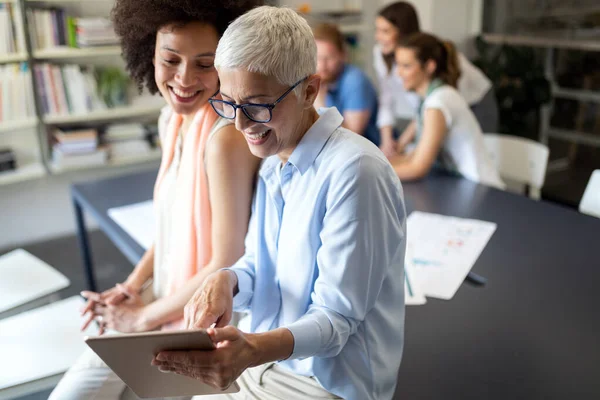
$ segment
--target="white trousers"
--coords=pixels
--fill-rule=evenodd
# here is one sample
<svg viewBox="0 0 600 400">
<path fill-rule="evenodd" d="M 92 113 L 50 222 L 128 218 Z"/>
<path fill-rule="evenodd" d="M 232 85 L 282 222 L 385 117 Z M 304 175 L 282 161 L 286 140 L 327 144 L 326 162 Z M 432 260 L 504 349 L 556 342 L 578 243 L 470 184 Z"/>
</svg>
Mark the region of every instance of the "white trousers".
<svg viewBox="0 0 600 400">
<path fill-rule="evenodd" d="M 272 363 L 246 370 L 237 381 L 241 389 L 239 393 L 207 396 L 196 396 L 192 400 L 295 400 L 318 399 L 341 399 L 327 392 L 314 378 L 297 375 L 275 364 Z M 68 371 L 51 394 L 48 400 L 137 400 L 138 398 L 102 361 L 93 351 L 87 349 L 73 366 Z M 176 397 L 168 399 L 187 400 L 191 398 Z"/>
<path fill-rule="evenodd" d="M 307 377 L 295 374 L 276 364 L 272 363 L 246 370 L 237 381 L 240 387 L 240 392 L 232 394 L 215 395 L 205 396 L 197 396 L 193 400 L 294 400 L 321 399 L 325 400 L 342 399 L 328 392 L 318 383 L 314 377 Z"/>
<path fill-rule="evenodd" d="M 104 400 L 139 399 L 129 389 L 125 394 L 126 384 L 90 349 L 86 349 L 74 365 L 70 368 L 50 395 L 49 400 L 89 400 L 87 399 Z"/>
</svg>

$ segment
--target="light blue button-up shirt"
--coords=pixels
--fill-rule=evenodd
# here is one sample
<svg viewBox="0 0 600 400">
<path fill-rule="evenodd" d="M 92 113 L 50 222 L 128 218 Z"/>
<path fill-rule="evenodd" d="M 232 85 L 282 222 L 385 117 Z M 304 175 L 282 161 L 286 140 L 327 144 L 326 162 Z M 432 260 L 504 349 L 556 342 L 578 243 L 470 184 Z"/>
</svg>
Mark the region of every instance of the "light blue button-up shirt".
<svg viewBox="0 0 600 400">
<path fill-rule="evenodd" d="M 376 146 L 364 138 L 341 127 L 343 118 L 334 107 L 326 110 L 307 132 L 284 166 L 278 156 L 267 157 L 260 169 L 244 256 L 230 269 L 237 274 L 239 291 L 234 299 L 234 310 L 249 311 L 251 316 L 239 327 L 245 332 L 262 332 L 280 327 L 287 327 L 293 335 L 295 342 L 292 356 L 279 364 L 298 374 L 315 377 L 327 391 L 347 399 L 392 399 L 403 349 L 404 327 L 404 259 L 406 238 L 405 209 L 401 184 L 390 164 Z"/>
</svg>

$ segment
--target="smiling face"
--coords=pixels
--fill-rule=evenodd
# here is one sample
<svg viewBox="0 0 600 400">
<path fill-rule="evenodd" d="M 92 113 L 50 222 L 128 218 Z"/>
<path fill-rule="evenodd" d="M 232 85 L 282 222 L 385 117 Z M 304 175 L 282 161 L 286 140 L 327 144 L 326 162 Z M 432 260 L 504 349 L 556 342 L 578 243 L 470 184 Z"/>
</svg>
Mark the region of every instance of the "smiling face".
<svg viewBox="0 0 600 400">
<path fill-rule="evenodd" d="M 395 60 L 397 67 L 396 74 L 402 78 L 403 85 L 406 91 L 420 92 L 423 87 L 427 87 L 431 79 L 431 70 L 435 70 L 435 63 L 430 60 L 424 66 L 417 58 L 414 49 L 402 47 L 398 47 L 395 52 Z"/>
<path fill-rule="evenodd" d="M 317 73 L 321 76 L 323 83 L 331 83 L 337 80 L 343 69 L 345 61 L 345 53 L 338 48 L 334 43 L 324 40 L 316 40 L 317 52 Z"/>
<path fill-rule="evenodd" d="M 399 40 L 399 31 L 392 23 L 382 16 L 377 16 L 375 22 L 375 39 L 381 48 L 381 50 L 384 55 L 388 55 L 393 54 L 395 48 Z"/>
<path fill-rule="evenodd" d="M 214 58 L 219 38 L 217 32 L 213 26 L 198 22 L 193 22 L 180 26 L 171 25 L 161 28 L 157 33 L 154 60 L 155 72 L 155 80 L 161 94 L 176 113 L 184 115 L 193 114 L 199 110 L 218 89 L 218 77 L 214 64 Z"/>
<path fill-rule="evenodd" d="M 314 74 L 297 87 L 305 87 L 299 99 L 294 92 L 289 93 L 272 111 L 272 118 L 270 122 L 264 123 L 259 123 L 252 121 L 245 116 L 241 109 L 237 109 L 235 121 L 236 129 L 243 133 L 253 154 L 258 157 L 265 158 L 276 154 L 286 161 L 303 136 L 314 121 L 315 112 L 312 105 L 318 92 L 320 78 Z M 223 100 L 238 104 L 254 103 L 259 104 L 269 104 L 274 102 L 291 87 L 277 82 L 275 78 L 248 71 L 242 68 L 221 68 L 219 72 L 221 83 L 221 95 Z"/>
</svg>

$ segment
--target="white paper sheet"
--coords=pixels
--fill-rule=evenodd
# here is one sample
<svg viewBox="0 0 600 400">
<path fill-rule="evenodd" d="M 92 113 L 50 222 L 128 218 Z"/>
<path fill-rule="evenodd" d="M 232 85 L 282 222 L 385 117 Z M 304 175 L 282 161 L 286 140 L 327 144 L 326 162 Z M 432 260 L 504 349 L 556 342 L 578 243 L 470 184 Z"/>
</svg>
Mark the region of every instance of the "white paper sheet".
<svg viewBox="0 0 600 400">
<path fill-rule="evenodd" d="M 0 390 L 64 372 L 73 364 L 86 348 L 83 337 L 87 335 L 95 334 L 95 327 L 91 327 L 84 333 L 80 332 L 81 324 L 85 321 L 80 317 L 79 308 L 85 303 L 78 295 L 13 317 L 0 320 L 0 352 L 3 361 L 0 365 Z"/>
<path fill-rule="evenodd" d="M 108 214 L 119 226 L 146 250 L 153 244 L 155 232 L 153 204 L 152 200 L 115 208 L 109 209 Z"/>
<path fill-rule="evenodd" d="M 495 223 L 469 219 L 465 219 L 421 212 L 413 212 L 407 219 L 408 240 L 407 245 L 406 269 L 411 272 L 411 278 L 419 284 L 424 295 L 448 300 L 452 298 L 490 239 L 496 228 Z"/>
<path fill-rule="evenodd" d="M 46 296 L 69 286 L 70 282 L 64 275 L 49 265 L 26 251 L 22 249 L 17 249 L 6 254 L 0 257 L 0 313 L 42 297 Z"/>
</svg>

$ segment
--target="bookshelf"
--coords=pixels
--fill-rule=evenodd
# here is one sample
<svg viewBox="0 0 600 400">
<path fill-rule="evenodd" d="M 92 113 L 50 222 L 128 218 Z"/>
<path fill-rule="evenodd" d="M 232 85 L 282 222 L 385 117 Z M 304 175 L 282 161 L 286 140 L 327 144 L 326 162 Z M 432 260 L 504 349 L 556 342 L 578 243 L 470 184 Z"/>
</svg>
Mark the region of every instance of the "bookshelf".
<svg viewBox="0 0 600 400">
<path fill-rule="evenodd" d="M 161 98 L 141 99 L 131 96 L 135 90 L 127 89 L 128 104 L 108 108 L 92 102 L 93 106 L 79 108 L 72 106 L 78 104 L 71 93 L 67 93 L 71 76 L 63 71 L 64 66 L 76 66 L 85 74 L 88 70 L 91 77 L 101 68 L 117 68 L 124 71 L 124 63 L 121 57 L 121 46 L 103 42 L 90 47 L 75 47 L 73 40 L 77 40 L 76 44 L 85 43 L 78 30 L 77 37 L 69 30 L 68 17 L 85 19 L 76 21 L 78 27 L 86 18 L 107 17 L 115 0 L 0 0 L 0 12 L 7 10 L 15 44 L 5 53 L 0 45 L 0 69 L 23 70 L 28 74 L 25 89 L 16 91 L 30 93 L 33 98 L 27 112 L 23 114 L 4 110 L 5 119 L 0 108 L 0 148 L 9 148 L 13 150 L 17 160 L 17 167 L 15 171 L 0 172 L 0 186 L 70 170 L 109 168 L 160 160 L 160 150 L 154 149 L 146 153 L 109 158 L 106 164 L 80 167 L 56 168 L 51 153 L 51 136 L 55 128 L 66 129 L 79 126 L 98 127 L 115 122 L 156 121 L 164 102 Z M 67 109 L 49 109 L 49 101 L 56 101 L 56 93 L 49 95 L 41 89 L 48 81 L 48 75 L 40 74 L 36 69 L 49 68 L 45 65 L 62 68 L 57 74 L 64 84 L 63 100 L 68 96 Z M 53 14 L 51 22 L 55 24 L 54 35 L 47 34 L 40 26 L 49 27 L 46 23 L 39 24 L 39 13 L 56 13 L 56 9 L 61 13 L 58 18 Z M 4 27 L 0 25 L 1 40 Z M 3 77 L 0 72 L 0 84 Z M 60 83 L 54 87 L 61 88 Z M 99 97 L 102 102 L 106 98 Z"/>
<path fill-rule="evenodd" d="M 157 115 L 165 104 L 156 104 L 158 105 L 141 106 L 121 107 L 102 110 L 92 111 L 88 113 L 79 115 L 66 115 L 48 116 L 44 117 L 44 124 L 51 125 L 60 126 L 81 124 L 100 123 L 132 118 L 151 116 Z"/>
<path fill-rule="evenodd" d="M 104 169 L 120 167 L 136 164 L 151 162 L 160 160 L 162 154 L 160 150 L 153 150 L 144 154 L 140 154 L 131 156 L 120 156 L 109 159 L 107 163 L 103 165 L 95 165 L 83 167 L 77 166 L 58 167 L 54 163 L 50 163 L 50 168 L 53 174 L 60 174 L 73 171 L 95 169 Z"/>
<path fill-rule="evenodd" d="M 31 129 L 35 129 L 37 122 L 37 118 L 28 118 L 20 120 L 12 121 L 0 122 L 0 133 L 7 132 L 24 130 Z"/>
<path fill-rule="evenodd" d="M 110 56 L 121 56 L 121 50 L 120 46 L 101 46 L 103 47 L 85 48 L 78 48 L 60 47 L 52 49 L 36 50 L 32 53 L 35 60 L 46 60 L 50 61 L 61 60 L 74 60 Z"/>
<path fill-rule="evenodd" d="M 41 163 L 37 162 L 33 162 L 20 166 L 16 171 L 2 172 L 0 174 L 0 185 L 3 185 L 20 182 L 45 176 L 46 172 L 45 168 Z"/>
<path fill-rule="evenodd" d="M 27 60 L 27 54 L 25 53 L 11 53 L 9 54 L 0 54 L 0 64 L 12 63 L 19 62 L 23 62 Z"/>
</svg>

